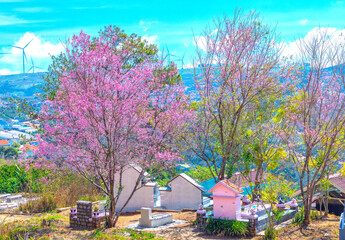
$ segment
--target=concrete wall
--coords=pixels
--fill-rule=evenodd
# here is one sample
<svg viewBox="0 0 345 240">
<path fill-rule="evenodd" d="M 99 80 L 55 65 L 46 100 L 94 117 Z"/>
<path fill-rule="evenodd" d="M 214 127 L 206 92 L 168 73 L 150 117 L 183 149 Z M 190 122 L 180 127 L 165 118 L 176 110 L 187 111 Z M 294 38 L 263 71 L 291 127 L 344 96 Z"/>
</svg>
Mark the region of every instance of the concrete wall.
<svg viewBox="0 0 345 240">
<path fill-rule="evenodd" d="M 140 187 L 141 185 L 141 180 L 139 184 L 140 189 L 136 191 L 129 202 L 124 209 L 123 212 L 133 212 L 141 209 L 141 207 L 146 207 L 153 208 L 154 204 L 153 191 L 154 191 L 153 186 L 145 186 Z M 122 179 L 122 184 L 124 188 L 122 191 L 119 199 L 116 206 L 116 211 L 119 211 L 125 203 L 129 197 L 136 183 L 139 174 L 140 173 L 130 166 L 123 172 Z M 116 174 L 115 177 L 118 187 L 119 175 L 120 174 Z M 116 189 L 115 191 L 117 191 L 117 187 Z"/>
<path fill-rule="evenodd" d="M 171 183 L 171 191 L 160 191 L 161 207 L 170 210 L 195 209 L 194 210 L 198 209 L 200 204 L 202 204 L 202 194 L 201 190 L 196 187 L 188 181 L 179 175 L 178 177 L 174 179 Z"/>
</svg>

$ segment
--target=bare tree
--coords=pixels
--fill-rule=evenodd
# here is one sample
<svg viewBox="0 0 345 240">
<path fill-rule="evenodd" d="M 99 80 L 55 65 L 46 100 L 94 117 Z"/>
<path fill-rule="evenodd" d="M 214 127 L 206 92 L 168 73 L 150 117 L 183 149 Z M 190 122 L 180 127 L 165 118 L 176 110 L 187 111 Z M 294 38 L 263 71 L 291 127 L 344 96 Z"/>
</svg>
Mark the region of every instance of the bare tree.
<svg viewBox="0 0 345 240">
<path fill-rule="evenodd" d="M 212 25 L 207 27 L 200 37 L 195 37 L 195 41 L 198 46 L 195 64 L 199 66 L 195 69 L 194 76 L 196 91 L 195 101 L 192 105 L 196 111 L 195 122 L 190 126 L 188 135 L 184 136 L 184 141 L 196 156 L 204 161 L 210 170 L 214 167 L 213 177 L 217 181 L 224 179 L 227 171 L 231 174 L 236 158 L 236 154 L 244 128 L 239 127 L 244 119 L 245 112 L 252 108 L 263 96 L 274 94 L 280 79 L 284 78 L 290 73 L 281 57 L 281 50 L 277 44 L 278 37 L 273 27 L 262 24 L 259 14 L 255 12 L 247 14 L 240 10 L 236 10 L 231 20 L 228 16 L 214 20 Z"/>
<path fill-rule="evenodd" d="M 296 93 L 289 97 L 290 105 L 286 110 L 285 119 L 289 125 L 285 130 L 283 135 L 289 150 L 290 156 L 295 165 L 298 174 L 301 191 L 305 209 L 304 224 L 308 225 L 310 221 L 311 206 L 316 186 L 325 176 L 326 170 L 334 165 L 343 154 L 344 146 L 345 100 L 344 91 L 344 66 L 339 64 L 343 64 L 345 59 L 343 45 L 344 41 L 332 34 L 328 28 L 319 28 L 306 38 L 297 41 L 299 52 L 298 58 L 301 64 Z"/>
</svg>

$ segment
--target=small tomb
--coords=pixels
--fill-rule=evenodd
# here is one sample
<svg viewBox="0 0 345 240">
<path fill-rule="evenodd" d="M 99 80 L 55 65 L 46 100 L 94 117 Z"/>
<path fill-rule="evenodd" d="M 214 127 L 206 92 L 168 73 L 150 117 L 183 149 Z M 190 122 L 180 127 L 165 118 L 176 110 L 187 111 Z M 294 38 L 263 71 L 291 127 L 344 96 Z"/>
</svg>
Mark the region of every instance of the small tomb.
<svg viewBox="0 0 345 240">
<path fill-rule="evenodd" d="M 21 201 L 23 200 L 22 195 L 17 195 L 13 196 L 10 196 L 6 197 L 6 202 L 9 203 Z"/>
<path fill-rule="evenodd" d="M 173 222 L 172 215 L 167 213 L 160 213 L 152 214 L 152 212 L 151 208 L 141 208 L 141 216 L 139 219 L 139 226 L 144 227 L 151 228 L 156 227 L 167 224 Z"/>
<path fill-rule="evenodd" d="M 10 194 L 0 194 L 0 200 L 4 200 L 8 197 L 12 195 Z"/>
<path fill-rule="evenodd" d="M 70 227 L 74 229 L 80 229 L 91 230 L 95 229 L 100 228 L 105 224 L 106 218 L 108 214 L 105 212 L 93 212 L 92 209 L 92 202 L 88 201 L 77 201 L 77 208 L 71 208 L 70 211 Z"/>
<path fill-rule="evenodd" d="M 207 192 L 212 192 L 213 201 L 213 205 L 214 217 L 217 218 L 232 220 L 241 219 L 241 193 L 243 193 L 243 190 L 228 180 L 224 180 L 219 182 Z"/>
</svg>

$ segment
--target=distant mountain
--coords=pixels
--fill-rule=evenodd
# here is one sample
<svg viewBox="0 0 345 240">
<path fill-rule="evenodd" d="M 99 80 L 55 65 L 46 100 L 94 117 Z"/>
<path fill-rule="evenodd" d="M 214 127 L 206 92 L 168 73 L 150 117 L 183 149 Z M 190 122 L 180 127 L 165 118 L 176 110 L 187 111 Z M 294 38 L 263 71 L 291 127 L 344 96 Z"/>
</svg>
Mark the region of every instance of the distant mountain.
<svg viewBox="0 0 345 240">
<path fill-rule="evenodd" d="M 31 98 L 35 93 L 39 93 L 41 90 L 37 87 L 44 82 L 42 77 L 44 73 L 27 73 L 25 74 L 6 75 L 2 76 L 0 74 L 0 97 L 6 94 L 6 97 L 12 96 L 24 98 Z M 195 90 L 194 86 L 193 73 L 193 69 L 180 69 L 179 72 L 181 74 L 183 82 L 187 86 L 188 92 L 192 92 Z"/>
<path fill-rule="evenodd" d="M 35 93 L 39 93 L 40 91 L 41 90 L 37 87 L 44 82 L 42 77 L 44 73 L 25 73 L 27 74 L 22 74 L 8 75 L 0 76 L 0 97 L 5 95 L 7 97 L 12 97 L 12 96 L 24 98 L 32 97 Z"/>
</svg>

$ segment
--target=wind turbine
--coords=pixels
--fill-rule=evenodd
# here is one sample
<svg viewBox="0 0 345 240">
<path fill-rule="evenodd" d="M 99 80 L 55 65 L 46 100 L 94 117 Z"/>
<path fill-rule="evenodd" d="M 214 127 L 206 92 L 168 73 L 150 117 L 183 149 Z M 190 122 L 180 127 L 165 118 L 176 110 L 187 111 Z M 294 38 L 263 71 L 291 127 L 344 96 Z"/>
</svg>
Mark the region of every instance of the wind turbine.
<svg viewBox="0 0 345 240">
<path fill-rule="evenodd" d="M 180 60 L 182 65 L 182 69 L 184 69 L 184 61 L 185 53 L 182 58 Z"/>
<path fill-rule="evenodd" d="M 31 68 L 26 72 L 29 72 L 32 68 L 32 72 L 35 73 L 35 68 L 45 70 L 43 68 L 39 67 L 38 67 L 35 65 L 33 60 L 31 56 L 30 57 L 32 65 Z"/>
<path fill-rule="evenodd" d="M 170 57 L 178 57 L 178 56 L 171 54 L 170 53 L 168 47 L 166 47 L 168 55 L 167 53 L 167 55 L 169 63 L 169 65 L 171 61 Z"/>
<path fill-rule="evenodd" d="M 24 57 L 27 62 L 27 60 L 25 52 L 25 48 L 35 39 L 31 39 L 24 47 L 13 46 L 11 47 L 17 48 L 22 50 L 23 56 L 23 61 L 22 59 L 23 63 L 23 73 L 25 73 L 25 64 Z"/>
<path fill-rule="evenodd" d="M 174 61 L 180 61 L 182 65 L 182 70 L 184 65 L 184 61 L 185 53 L 182 58 L 179 58 Z M 173 54 L 172 56 L 174 56 Z M 177 57 L 177 56 L 176 55 L 176 57 Z"/>
</svg>

